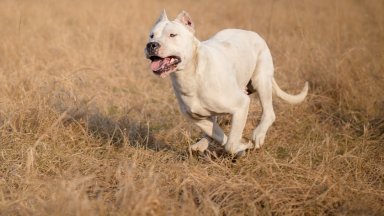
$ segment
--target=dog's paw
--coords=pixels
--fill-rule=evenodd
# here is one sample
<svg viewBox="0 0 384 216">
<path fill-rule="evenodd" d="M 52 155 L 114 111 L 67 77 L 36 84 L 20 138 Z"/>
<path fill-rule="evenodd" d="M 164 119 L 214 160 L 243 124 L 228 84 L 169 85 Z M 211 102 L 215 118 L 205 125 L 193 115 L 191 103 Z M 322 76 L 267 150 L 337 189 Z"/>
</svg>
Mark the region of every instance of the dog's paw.
<svg viewBox="0 0 384 216">
<path fill-rule="evenodd" d="M 255 130 L 253 133 L 252 139 L 255 145 L 256 150 L 257 149 L 261 148 L 261 147 L 264 143 L 264 142 L 266 135 L 265 133 L 259 133 L 259 132 Z"/>
<path fill-rule="evenodd" d="M 235 158 L 235 160 L 240 158 L 246 155 L 246 150 L 242 150 L 244 151 L 240 151 L 235 154 L 233 158 L 234 160 Z"/>
<path fill-rule="evenodd" d="M 251 142 L 247 142 L 249 143 L 241 143 L 235 144 L 227 143 L 225 146 L 225 150 L 230 154 L 236 156 L 242 156 L 244 155 L 246 150 L 249 149 L 253 148 L 253 146 Z"/>
<path fill-rule="evenodd" d="M 194 144 L 190 146 L 190 150 L 192 151 L 196 151 L 203 152 L 208 148 L 210 141 L 207 137 L 203 137 L 201 140 Z"/>
</svg>

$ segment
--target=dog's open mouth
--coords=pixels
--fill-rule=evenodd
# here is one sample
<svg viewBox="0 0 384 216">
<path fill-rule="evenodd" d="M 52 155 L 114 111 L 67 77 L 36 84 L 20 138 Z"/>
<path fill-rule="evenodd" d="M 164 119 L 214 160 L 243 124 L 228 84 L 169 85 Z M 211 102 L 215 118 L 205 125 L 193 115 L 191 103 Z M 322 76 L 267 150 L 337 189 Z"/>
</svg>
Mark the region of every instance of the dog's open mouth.
<svg viewBox="0 0 384 216">
<path fill-rule="evenodd" d="M 171 56 L 163 58 L 162 58 L 158 56 L 152 56 L 149 58 L 152 62 L 151 63 L 151 68 L 154 73 L 162 77 L 163 78 L 165 77 L 172 72 L 176 71 L 177 65 L 181 62 L 181 58 L 177 56 Z"/>
</svg>

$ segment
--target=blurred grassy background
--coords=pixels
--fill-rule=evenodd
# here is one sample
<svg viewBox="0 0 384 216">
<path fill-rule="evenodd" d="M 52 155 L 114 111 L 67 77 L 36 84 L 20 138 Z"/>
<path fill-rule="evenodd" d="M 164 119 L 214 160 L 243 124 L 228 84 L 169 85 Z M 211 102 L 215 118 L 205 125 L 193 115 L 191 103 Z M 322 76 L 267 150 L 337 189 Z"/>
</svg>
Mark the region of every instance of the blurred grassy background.
<svg viewBox="0 0 384 216">
<path fill-rule="evenodd" d="M 184 1 L 130 1 L 114 0 L 56 1 L 46 0 L 20 1 L 2 0 L 0 4 L 0 135 L 0 215 L 245 215 L 381 215 L 384 211 L 384 165 L 383 161 L 384 121 L 384 15 L 384 2 L 379 0 L 301 1 L 276 0 Z M 153 76 L 143 52 L 149 30 L 163 9 L 167 9 L 168 17 L 173 18 L 182 10 L 188 11 L 195 22 L 197 38 L 204 40 L 223 28 L 241 28 L 255 31 L 265 38 L 271 49 L 276 68 L 276 78 L 283 89 L 293 93 L 300 91 L 305 79 L 310 82 L 310 95 L 303 104 L 291 106 L 278 99 L 274 101 L 277 119 L 267 135 L 266 144 L 261 150 L 253 151 L 235 164 L 226 156 L 190 156 L 186 148 L 201 137 L 200 131 L 181 116 L 169 80 Z M 260 105 L 255 95 L 252 103 L 244 136 L 249 138 L 260 117 Z M 228 131 L 230 117 L 221 117 L 221 125 Z"/>
</svg>

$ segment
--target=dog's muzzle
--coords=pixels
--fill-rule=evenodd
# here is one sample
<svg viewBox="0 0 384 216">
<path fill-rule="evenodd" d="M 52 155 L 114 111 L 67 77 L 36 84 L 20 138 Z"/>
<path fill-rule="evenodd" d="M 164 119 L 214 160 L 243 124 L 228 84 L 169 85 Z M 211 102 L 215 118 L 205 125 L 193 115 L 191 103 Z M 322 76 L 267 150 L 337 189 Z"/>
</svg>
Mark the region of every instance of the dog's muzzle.
<svg viewBox="0 0 384 216">
<path fill-rule="evenodd" d="M 160 47 L 160 44 L 157 42 L 151 42 L 147 44 L 146 47 L 147 52 L 149 56 L 156 55 L 157 55 L 157 53 Z"/>
<path fill-rule="evenodd" d="M 158 42 L 149 42 L 146 46 L 145 51 L 146 49 L 146 57 L 151 60 L 151 70 L 156 74 L 162 77 L 163 78 L 170 74 L 171 73 L 176 71 L 177 69 L 178 64 L 182 61 L 180 57 L 175 55 L 165 56 L 163 56 L 159 55 L 160 45 Z"/>
</svg>

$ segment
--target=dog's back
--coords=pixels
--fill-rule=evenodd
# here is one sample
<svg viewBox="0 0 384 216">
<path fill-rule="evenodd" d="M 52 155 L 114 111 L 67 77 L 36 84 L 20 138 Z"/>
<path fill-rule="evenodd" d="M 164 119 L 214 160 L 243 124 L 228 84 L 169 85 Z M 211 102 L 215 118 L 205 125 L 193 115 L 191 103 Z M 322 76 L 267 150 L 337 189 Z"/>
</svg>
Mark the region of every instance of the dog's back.
<svg viewBox="0 0 384 216">
<path fill-rule="evenodd" d="M 202 42 L 203 46 L 205 47 L 208 52 L 212 53 L 215 59 L 211 59 L 211 63 L 216 61 L 218 65 L 223 65 L 227 68 L 229 67 L 231 72 L 236 72 L 237 81 L 239 86 L 244 89 L 251 77 L 254 72 L 257 62 L 258 57 L 261 51 L 268 49 L 266 43 L 257 33 L 250 31 L 238 29 L 225 29 L 215 34 L 214 36 L 207 40 Z"/>
</svg>

